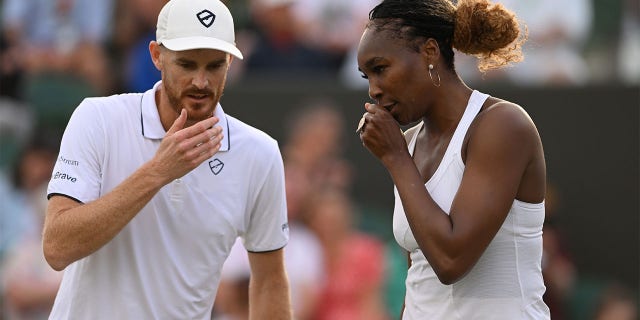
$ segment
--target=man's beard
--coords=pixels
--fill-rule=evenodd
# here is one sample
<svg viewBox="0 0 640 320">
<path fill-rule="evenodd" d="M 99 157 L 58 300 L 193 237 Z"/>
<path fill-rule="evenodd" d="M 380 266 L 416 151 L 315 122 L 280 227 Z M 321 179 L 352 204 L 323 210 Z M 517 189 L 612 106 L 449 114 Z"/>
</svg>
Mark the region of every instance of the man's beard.
<svg viewBox="0 0 640 320">
<path fill-rule="evenodd" d="M 167 96 L 171 107 L 171 109 L 172 107 L 178 116 L 183 108 L 184 108 L 181 103 L 179 96 L 177 96 L 174 92 L 170 90 L 166 90 L 166 86 L 165 89 L 167 92 Z"/>
<path fill-rule="evenodd" d="M 167 94 L 168 100 L 171 106 L 176 113 L 176 116 L 180 114 L 182 109 L 187 107 L 181 103 L 181 95 L 173 90 L 166 87 L 165 86 L 165 90 Z M 200 94 L 198 93 L 206 94 L 213 97 L 212 91 L 204 90 L 191 89 L 184 92 L 185 97 L 191 94 Z M 204 116 L 203 118 L 194 118 L 195 114 L 191 110 L 188 114 L 187 122 L 196 122 L 207 118 L 212 116 L 213 112 Z M 206 104 L 198 104 L 198 108 L 205 108 Z M 212 111 L 214 106 L 211 106 Z"/>
</svg>

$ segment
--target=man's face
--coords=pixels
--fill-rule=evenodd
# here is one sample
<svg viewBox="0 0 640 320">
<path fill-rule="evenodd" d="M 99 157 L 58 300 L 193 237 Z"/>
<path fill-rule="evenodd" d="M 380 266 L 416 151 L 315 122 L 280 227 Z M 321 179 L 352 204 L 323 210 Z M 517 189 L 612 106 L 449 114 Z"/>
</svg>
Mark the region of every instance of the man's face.
<svg viewBox="0 0 640 320">
<path fill-rule="evenodd" d="M 152 48 L 152 57 L 157 68 L 162 72 L 162 86 L 159 107 L 160 115 L 164 125 L 166 118 L 171 118 L 171 123 L 179 114 L 181 109 L 185 108 L 188 112 L 187 126 L 212 116 L 213 112 L 223 93 L 226 81 L 227 72 L 232 58 L 228 53 L 217 50 L 207 49 L 200 49 L 181 51 L 172 51 L 158 45 L 156 54 Z"/>
</svg>

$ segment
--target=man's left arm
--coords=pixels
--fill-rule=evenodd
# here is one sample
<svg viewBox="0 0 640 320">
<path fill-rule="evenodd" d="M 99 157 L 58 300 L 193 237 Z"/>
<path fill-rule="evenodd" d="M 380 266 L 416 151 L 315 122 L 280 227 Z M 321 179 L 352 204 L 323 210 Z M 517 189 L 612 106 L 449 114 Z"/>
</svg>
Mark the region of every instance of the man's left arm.
<svg viewBox="0 0 640 320">
<path fill-rule="evenodd" d="M 264 252 L 249 252 L 248 254 L 251 270 L 251 275 L 249 289 L 249 320 L 260 319 L 292 320 L 292 312 L 290 299 L 289 282 L 284 263 L 283 248 L 272 251 Z"/>
</svg>

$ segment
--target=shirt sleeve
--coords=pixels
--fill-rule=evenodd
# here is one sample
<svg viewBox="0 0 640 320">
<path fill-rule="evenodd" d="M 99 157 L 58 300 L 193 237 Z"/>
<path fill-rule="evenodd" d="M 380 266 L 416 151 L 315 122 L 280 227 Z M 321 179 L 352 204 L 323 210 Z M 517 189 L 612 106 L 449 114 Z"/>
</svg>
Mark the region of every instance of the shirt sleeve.
<svg viewBox="0 0 640 320">
<path fill-rule="evenodd" d="M 284 168 L 282 158 L 274 140 L 270 159 L 267 159 L 265 167 L 266 176 L 263 180 L 257 187 L 257 195 L 251 210 L 249 226 L 243 237 L 243 243 L 246 249 L 251 252 L 263 252 L 275 250 L 282 248 L 287 244 L 289 237 L 289 229 L 287 217 L 284 176 Z"/>
<path fill-rule="evenodd" d="M 52 173 L 47 192 L 49 198 L 55 194 L 60 194 L 84 203 L 97 199 L 100 195 L 101 185 L 101 170 L 103 157 L 104 132 L 99 113 L 95 105 L 91 103 L 89 99 L 85 99 L 73 113 L 64 132 L 58 157 Z"/>
</svg>

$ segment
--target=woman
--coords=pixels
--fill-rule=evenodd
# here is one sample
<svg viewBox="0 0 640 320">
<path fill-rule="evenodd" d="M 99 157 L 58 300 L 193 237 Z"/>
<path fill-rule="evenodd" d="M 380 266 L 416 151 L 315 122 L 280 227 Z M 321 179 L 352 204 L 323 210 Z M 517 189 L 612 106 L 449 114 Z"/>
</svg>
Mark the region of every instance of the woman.
<svg viewBox="0 0 640 320">
<path fill-rule="evenodd" d="M 394 181 L 396 202 L 393 223 L 396 240 L 409 252 L 410 263 L 406 281 L 406 295 L 402 319 L 549 319 L 549 311 L 542 298 L 545 289 L 541 273 L 542 233 L 546 173 L 543 149 L 537 129 L 525 111 L 516 104 L 483 94 L 466 86 L 454 69 L 453 49 L 478 56 L 481 72 L 522 60 L 520 48 L 524 40 L 514 14 L 486 0 L 460 0 L 456 7 L 449 0 L 385 0 L 371 11 L 370 20 L 358 46 L 358 66 L 369 83 L 369 95 L 376 103 L 366 103 L 360 136 L 365 147 L 382 162 Z M 403 134 L 399 126 L 419 122 Z"/>
</svg>

